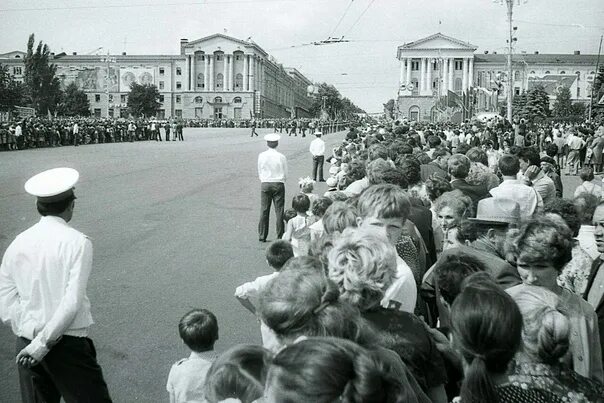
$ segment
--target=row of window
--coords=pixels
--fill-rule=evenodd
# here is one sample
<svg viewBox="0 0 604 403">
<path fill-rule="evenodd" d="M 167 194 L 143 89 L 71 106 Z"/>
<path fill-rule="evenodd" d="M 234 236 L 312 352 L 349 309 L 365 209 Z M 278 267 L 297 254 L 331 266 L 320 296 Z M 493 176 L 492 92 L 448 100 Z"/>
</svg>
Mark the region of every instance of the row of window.
<svg viewBox="0 0 604 403">
<path fill-rule="evenodd" d="M 224 60 L 224 54 L 220 53 L 216 53 L 218 54 L 215 54 L 215 59 L 216 61 L 220 61 Z M 197 60 L 200 61 L 205 61 L 205 54 L 201 54 L 197 55 Z M 235 54 L 235 60 L 242 60 L 242 54 Z"/>
<path fill-rule="evenodd" d="M 182 71 L 181 67 L 176 67 L 176 75 L 178 76 L 182 75 Z M 159 69 L 159 73 L 160 75 L 164 75 L 165 73 L 165 68 L 161 67 Z"/>
<path fill-rule="evenodd" d="M 454 60 L 454 70 L 457 71 L 462 71 L 463 69 L 463 60 Z M 420 69 L 420 61 L 418 60 L 412 60 L 411 63 L 411 70 L 414 71 L 419 71 Z M 437 71 L 439 70 L 438 66 L 438 62 L 435 61 L 430 63 L 431 67 L 433 71 Z"/>
</svg>

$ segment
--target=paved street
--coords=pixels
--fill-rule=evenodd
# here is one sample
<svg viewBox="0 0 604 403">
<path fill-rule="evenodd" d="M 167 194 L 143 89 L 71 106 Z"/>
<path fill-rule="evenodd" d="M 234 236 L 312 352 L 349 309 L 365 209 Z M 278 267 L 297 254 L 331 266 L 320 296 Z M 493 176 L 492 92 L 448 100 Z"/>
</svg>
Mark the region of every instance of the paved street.
<svg viewBox="0 0 604 403">
<path fill-rule="evenodd" d="M 153 402 L 166 400 L 165 384 L 170 366 L 177 360 L 189 354 L 178 338 L 177 322 L 184 313 L 194 307 L 204 307 L 213 311 L 219 319 L 220 337 L 217 347 L 220 351 L 237 343 L 258 343 L 260 339 L 257 321 L 233 297 L 235 286 L 268 271 L 263 257 L 266 244 L 257 243 L 257 227 L 259 204 L 259 184 L 256 172 L 256 157 L 265 147 L 262 135 L 272 130 L 259 129 L 260 138 L 249 138 L 249 129 L 184 129 L 185 142 L 152 142 L 94 145 L 0 153 L 0 250 L 2 254 L 14 237 L 39 219 L 32 197 L 23 192 L 23 183 L 34 174 L 51 167 L 68 166 L 78 169 L 81 175 L 76 191 L 77 199 L 73 226 L 92 238 L 94 247 L 94 266 L 88 289 L 95 324 L 90 331 L 112 395 L 115 402 Z M 14 338 L 9 327 L 0 325 L 0 402 L 19 402 L 18 382 L 14 360 Z M 284 137 L 279 149 L 288 157 L 290 177 L 286 186 L 286 206 L 297 189 L 297 178 L 310 174 L 311 162 L 308 150 L 311 137 Z M 343 135 L 328 135 L 325 139 L 328 145 L 339 143 Z M 271 214 L 270 240 L 274 240 L 274 214 Z M 319 194 L 325 191 L 325 183 L 318 185 Z"/>
</svg>

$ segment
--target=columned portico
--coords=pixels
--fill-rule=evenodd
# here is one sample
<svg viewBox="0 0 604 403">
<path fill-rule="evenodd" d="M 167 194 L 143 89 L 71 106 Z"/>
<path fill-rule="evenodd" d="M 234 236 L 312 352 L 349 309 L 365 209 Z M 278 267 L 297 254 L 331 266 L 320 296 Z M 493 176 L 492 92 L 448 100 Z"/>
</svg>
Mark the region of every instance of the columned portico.
<svg viewBox="0 0 604 403">
<path fill-rule="evenodd" d="M 407 58 L 407 69 L 406 74 L 407 74 L 406 78 L 406 82 L 407 84 L 411 83 L 411 80 L 412 60 L 411 58 Z"/>
<path fill-rule="evenodd" d="M 204 92 L 209 92 L 210 90 L 210 76 L 209 72 L 210 58 L 207 54 L 204 58 Z"/>
<path fill-rule="evenodd" d="M 462 92 L 466 91 L 468 87 L 468 71 L 469 63 L 467 59 L 468 58 L 464 58 L 462 64 Z"/>
<path fill-rule="evenodd" d="M 228 91 L 234 91 L 234 79 L 233 75 L 234 67 L 234 55 L 229 55 L 228 58 L 229 62 L 228 67 Z"/>
<path fill-rule="evenodd" d="M 214 55 L 207 55 L 207 56 L 209 60 L 209 89 L 210 91 L 214 91 L 215 87 L 215 77 L 214 79 L 215 71 L 215 62 Z"/>
<path fill-rule="evenodd" d="M 432 95 L 433 88 L 432 87 L 432 81 L 433 83 L 432 77 L 433 65 L 434 61 L 432 58 L 428 58 L 430 59 L 427 59 L 427 95 Z"/>
<path fill-rule="evenodd" d="M 249 81 L 250 72 L 249 59 L 249 55 L 244 55 L 244 70 L 243 74 L 244 88 L 245 92 L 250 90 Z"/>
<path fill-rule="evenodd" d="M 401 60 L 400 63 L 400 69 L 399 86 L 401 86 L 406 83 L 406 60 Z"/>
<path fill-rule="evenodd" d="M 249 90 L 251 91 L 255 91 L 255 58 L 252 54 L 249 57 L 249 68 L 250 66 L 249 83 L 250 87 Z"/>
</svg>

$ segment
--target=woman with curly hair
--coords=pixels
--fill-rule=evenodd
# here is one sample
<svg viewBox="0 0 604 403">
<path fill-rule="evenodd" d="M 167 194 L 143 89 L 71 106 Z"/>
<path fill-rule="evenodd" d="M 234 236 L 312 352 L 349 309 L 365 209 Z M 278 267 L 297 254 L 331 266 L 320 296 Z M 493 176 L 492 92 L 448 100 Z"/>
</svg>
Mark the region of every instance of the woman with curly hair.
<svg viewBox="0 0 604 403">
<path fill-rule="evenodd" d="M 440 245 L 436 245 L 437 250 L 442 251 L 449 242 L 447 241 L 449 237 L 455 238 L 456 234 L 457 228 L 462 220 L 469 217 L 473 217 L 473 202 L 471 198 L 467 196 L 459 190 L 454 190 L 443 194 L 433 203 L 433 208 L 436 213 L 438 222 L 443 235 L 443 243 Z"/>
<path fill-rule="evenodd" d="M 598 327 L 597 317 L 593 307 L 579 296 L 560 286 L 557 281 L 562 270 L 572 257 L 573 239 L 571 231 L 562 220 L 549 217 L 540 217 L 523 222 L 518 229 L 509 231 L 506 240 L 506 251 L 507 259 L 515 263 L 523 284 L 542 287 L 555 293 L 560 299 L 560 305 L 567 312 L 571 325 L 570 350 L 569 365 L 580 375 L 601 381 L 604 377 Z M 517 287 L 523 287 L 519 285 L 511 288 L 509 292 L 513 293 Z"/>
</svg>

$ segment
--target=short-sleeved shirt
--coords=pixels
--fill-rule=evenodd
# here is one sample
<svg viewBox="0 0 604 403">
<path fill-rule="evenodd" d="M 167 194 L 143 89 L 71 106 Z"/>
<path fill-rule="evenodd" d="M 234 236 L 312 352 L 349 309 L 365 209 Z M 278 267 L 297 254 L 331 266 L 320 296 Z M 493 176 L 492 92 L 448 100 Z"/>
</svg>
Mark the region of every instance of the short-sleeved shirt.
<svg viewBox="0 0 604 403">
<path fill-rule="evenodd" d="M 421 320 L 412 313 L 380 308 L 379 309 L 362 313 L 363 317 L 369 321 L 375 328 L 388 334 L 393 337 L 392 343 L 389 347 L 399 355 L 411 371 L 420 385 L 425 390 L 447 383 L 447 376 L 444 361 L 432 338 L 425 328 Z"/>
<path fill-rule="evenodd" d="M 206 376 L 212 364 L 218 356 L 214 351 L 209 351 L 202 353 L 192 352 L 189 358 L 182 359 L 173 365 L 170 371 L 166 387 L 168 392 L 174 396 L 174 403 L 180 403 L 190 402 L 199 403 L 206 402 L 204 394 L 204 385 Z"/>
</svg>

